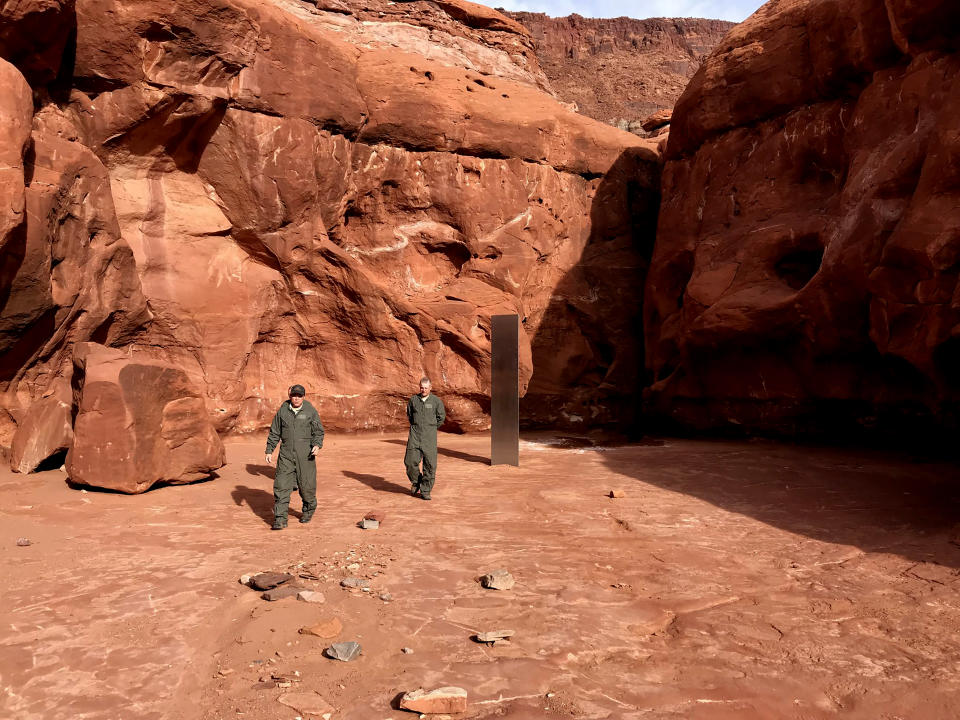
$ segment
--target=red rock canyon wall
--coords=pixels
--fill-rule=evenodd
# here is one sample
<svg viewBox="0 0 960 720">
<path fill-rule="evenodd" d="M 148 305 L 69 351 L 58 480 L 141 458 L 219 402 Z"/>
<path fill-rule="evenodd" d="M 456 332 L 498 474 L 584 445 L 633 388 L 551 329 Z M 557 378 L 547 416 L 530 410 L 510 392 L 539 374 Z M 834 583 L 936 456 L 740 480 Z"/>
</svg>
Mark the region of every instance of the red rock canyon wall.
<svg viewBox="0 0 960 720">
<path fill-rule="evenodd" d="M 712 51 L 734 24 L 724 21 L 687 18 L 636 19 L 624 17 L 609 19 L 584 17 L 577 15 L 555 18 L 539 13 L 513 12 L 507 14 L 529 30 L 537 57 L 553 90 L 561 101 L 575 104 L 583 114 L 640 134 L 657 128 L 643 128 L 644 120 L 659 111 L 665 111 L 667 121 L 670 111 L 705 57 Z"/>
<path fill-rule="evenodd" d="M 732 31 L 697 74 L 675 108 L 664 174 L 658 236 L 646 293 L 647 366 L 655 373 L 647 407 L 659 416 L 700 428 L 733 427 L 783 431 L 808 430 L 845 433 L 857 427 L 923 432 L 933 428 L 957 428 L 960 370 L 960 6 L 952 0 L 853 0 L 774 0 Z"/>
<path fill-rule="evenodd" d="M 521 373 L 534 421 L 574 423 L 620 420 L 627 385 L 639 390 L 639 307 L 658 200 L 659 156 L 653 144 L 572 112 L 549 95 L 526 30 L 493 10 L 458 0 L 395 3 L 285 0 L 34 0 L 5 6 L 0 37 L 0 183 L 4 201 L 0 209 L 0 386 L 3 409 L 0 444 L 15 447 L 14 466 L 22 470 L 71 445 L 68 466 L 77 481 L 111 485 L 95 447 L 100 431 L 112 434 L 122 456 L 144 458 L 144 478 L 117 473 L 116 488 L 138 492 L 156 480 L 187 481 L 222 458 L 215 433 L 262 430 L 292 381 L 303 382 L 329 428 L 348 429 L 402 427 L 404 400 L 425 372 L 445 399 L 452 429 L 487 427 L 490 314 L 517 312 L 523 319 Z M 169 392 L 146 393 L 130 378 L 168 378 Z M 155 423 L 161 440 L 143 434 L 147 421 Z M 64 431 L 64 408 L 69 406 L 74 434 Z M 27 28 L 48 27 L 42 44 Z M 124 420 L 97 425 L 99 412 Z M 604 255 L 617 259 L 617 271 L 606 271 Z"/>
</svg>

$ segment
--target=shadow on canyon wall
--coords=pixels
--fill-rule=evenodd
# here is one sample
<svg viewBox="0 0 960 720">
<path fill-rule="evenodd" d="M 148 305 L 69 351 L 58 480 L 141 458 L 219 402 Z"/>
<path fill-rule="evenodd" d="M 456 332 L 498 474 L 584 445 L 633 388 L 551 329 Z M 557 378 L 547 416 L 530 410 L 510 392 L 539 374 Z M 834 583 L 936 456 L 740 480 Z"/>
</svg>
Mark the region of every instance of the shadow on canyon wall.
<svg viewBox="0 0 960 720">
<path fill-rule="evenodd" d="M 521 425 L 524 429 L 544 428 L 586 431 L 599 429 L 637 432 L 641 426 L 640 401 L 645 379 L 643 360 L 642 304 L 645 280 L 654 245 L 659 201 L 660 168 L 646 149 L 632 148 L 624 152 L 599 182 L 590 211 L 591 232 L 578 263 L 557 285 L 532 341 L 533 375 L 520 405 Z"/>
</svg>

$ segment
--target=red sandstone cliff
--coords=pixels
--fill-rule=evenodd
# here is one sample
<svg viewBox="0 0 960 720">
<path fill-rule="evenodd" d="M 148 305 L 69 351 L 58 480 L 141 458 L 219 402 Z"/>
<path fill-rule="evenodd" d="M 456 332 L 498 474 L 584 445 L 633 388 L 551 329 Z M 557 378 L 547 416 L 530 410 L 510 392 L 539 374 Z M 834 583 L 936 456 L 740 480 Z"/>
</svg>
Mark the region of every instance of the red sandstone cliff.
<svg viewBox="0 0 960 720">
<path fill-rule="evenodd" d="M 56 449 L 73 445 L 66 464 L 75 480 L 138 492 L 158 480 L 187 481 L 222 461 L 215 433 L 263 429 L 292 381 L 304 383 L 329 428 L 361 429 L 403 426 L 404 398 L 425 372 L 445 399 L 452 428 L 483 428 L 487 424 L 490 314 L 518 312 L 524 319 L 520 372 L 540 421 L 608 422 L 639 379 L 639 342 L 635 331 L 646 261 L 633 236 L 640 227 L 652 243 L 659 170 L 657 150 L 648 142 L 570 111 L 548 94 L 526 30 L 493 10 L 461 0 L 395 3 L 330 0 L 182 0 L 35 0 L 4 6 L 0 18 L 0 162 L 2 266 L 0 270 L 0 443 L 14 446 L 14 467 L 27 470 Z M 616 258 L 617 271 L 610 272 L 603 258 Z"/>
<path fill-rule="evenodd" d="M 507 12 L 509 16 L 529 30 L 538 60 L 556 95 L 563 101 L 575 103 L 582 114 L 642 134 L 642 121 L 658 111 L 671 109 L 702 61 L 735 24 L 724 21 L 680 18 L 661 18 L 641 20 L 623 17 L 612 19 L 585 18 L 575 14 L 566 17 L 552 18 L 541 13 Z"/>
<path fill-rule="evenodd" d="M 655 373 L 649 408 L 697 428 L 731 426 L 790 430 L 888 426 L 921 433 L 932 426 L 958 427 L 960 382 L 960 6 L 952 0 L 855 0 L 774 0 L 732 31 L 696 75 L 675 109 L 664 176 L 658 236 L 646 293 L 645 322 L 648 367 Z"/>
</svg>

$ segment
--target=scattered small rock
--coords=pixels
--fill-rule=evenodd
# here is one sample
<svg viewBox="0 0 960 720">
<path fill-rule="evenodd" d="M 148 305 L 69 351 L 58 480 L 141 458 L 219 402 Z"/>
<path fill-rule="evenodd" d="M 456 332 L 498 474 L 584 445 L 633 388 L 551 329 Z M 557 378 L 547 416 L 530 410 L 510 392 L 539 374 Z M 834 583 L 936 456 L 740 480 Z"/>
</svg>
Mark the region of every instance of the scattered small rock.
<svg viewBox="0 0 960 720">
<path fill-rule="evenodd" d="M 297 595 L 297 599 L 304 602 L 319 604 L 325 602 L 325 595 L 321 592 L 309 590 L 302 590 Z"/>
<path fill-rule="evenodd" d="M 348 565 L 345 567 L 349 570 L 356 570 L 360 568 L 360 564 L 358 562 L 354 562 Z"/>
<path fill-rule="evenodd" d="M 413 649 L 408 647 L 401 648 L 401 652 L 405 654 L 413 654 L 414 650 Z"/>
<path fill-rule="evenodd" d="M 388 592 L 384 592 L 379 595 L 380 599 L 385 602 L 390 602 L 392 599 L 392 595 Z"/>
<path fill-rule="evenodd" d="M 486 588 L 500 590 L 508 590 L 515 586 L 515 580 L 511 574 L 505 569 L 498 569 L 481 577 L 481 584 Z"/>
<path fill-rule="evenodd" d="M 293 579 L 293 576 L 287 573 L 265 572 L 251 576 L 249 583 L 254 589 L 263 591 L 275 588 Z"/>
<path fill-rule="evenodd" d="M 229 669 L 221 669 L 217 672 L 220 676 L 225 677 L 235 672 L 235 670 L 231 668 L 227 668 Z"/>
<path fill-rule="evenodd" d="M 514 630 L 497 630 L 495 631 L 491 631 L 479 633 L 474 636 L 477 642 L 486 643 L 496 643 L 497 641 L 506 640 L 514 635 Z"/>
<path fill-rule="evenodd" d="M 250 585 L 251 580 L 253 576 L 252 574 L 245 574 L 239 577 L 238 582 L 243 585 L 248 586 Z"/>
<path fill-rule="evenodd" d="M 307 634 L 326 639 L 334 638 L 342 632 L 342 625 L 338 618 L 331 618 L 322 621 L 312 626 L 299 629 L 299 634 Z"/>
<path fill-rule="evenodd" d="M 426 714 L 452 714 L 465 712 L 467 708 L 467 691 L 458 687 L 445 687 L 430 691 L 420 689 L 406 693 L 401 697 L 400 708 Z"/>
<path fill-rule="evenodd" d="M 325 652 L 327 657 L 341 661 L 348 662 L 353 660 L 361 654 L 361 647 L 359 643 L 350 640 L 349 642 L 335 643 L 328 647 Z"/>
<path fill-rule="evenodd" d="M 303 589 L 293 586 L 280 586 L 262 593 L 261 597 L 265 600 L 272 602 L 295 596 Z"/>
<path fill-rule="evenodd" d="M 344 578 L 340 583 L 342 587 L 351 588 L 363 588 L 369 586 L 369 582 L 364 579 L 352 577 Z"/>
<path fill-rule="evenodd" d="M 281 704 L 285 705 L 304 715 L 322 716 L 333 712 L 334 708 L 321 696 L 318 693 L 312 692 L 296 693 L 288 693 L 280 696 L 278 700 Z"/>
<path fill-rule="evenodd" d="M 360 523 L 360 527 L 365 530 L 370 529 L 378 529 L 380 524 L 379 521 L 371 519 L 364 518 Z"/>
<path fill-rule="evenodd" d="M 609 492 L 609 498 L 624 498 L 626 495 L 625 491 L 621 489 L 614 489 Z"/>
<path fill-rule="evenodd" d="M 24 547 L 32 545 L 32 541 L 27 538 L 22 537 L 17 539 L 16 545 L 20 547 Z"/>
</svg>

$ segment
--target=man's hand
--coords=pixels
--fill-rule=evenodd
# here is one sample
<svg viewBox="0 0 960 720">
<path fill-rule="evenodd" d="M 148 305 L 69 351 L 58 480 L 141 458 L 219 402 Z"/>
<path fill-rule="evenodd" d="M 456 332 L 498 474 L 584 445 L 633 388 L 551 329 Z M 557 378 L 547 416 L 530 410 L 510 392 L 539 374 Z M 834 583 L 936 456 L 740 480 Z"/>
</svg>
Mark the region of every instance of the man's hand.
<svg viewBox="0 0 960 720">
<path fill-rule="evenodd" d="M 270 453 L 265 455 L 265 460 L 268 465 L 272 465 L 273 463 L 272 453 Z"/>
<path fill-rule="evenodd" d="M 311 452 L 311 457 L 315 457 L 319 452 L 321 448 L 317 446 L 313 446 Z"/>
</svg>

